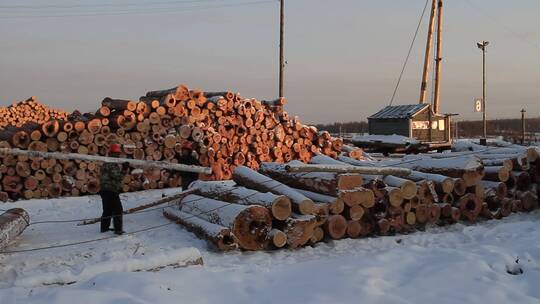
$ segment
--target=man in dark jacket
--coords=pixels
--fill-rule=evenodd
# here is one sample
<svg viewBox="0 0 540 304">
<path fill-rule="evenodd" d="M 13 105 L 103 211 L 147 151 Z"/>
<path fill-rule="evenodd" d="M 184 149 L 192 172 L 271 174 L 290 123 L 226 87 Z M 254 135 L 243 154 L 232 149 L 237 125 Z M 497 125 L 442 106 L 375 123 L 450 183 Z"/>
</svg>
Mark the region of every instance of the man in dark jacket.
<svg viewBox="0 0 540 304">
<path fill-rule="evenodd" d="M 111 217 L 113 221 L 114 231 L 115 234 L 120 235 L 124 233 L 123 229 L 122 218 L 123 210 L 121 201 L 119 196 L 122 186 L 123 172 L 126 166 L 121 166 L 117 163 L 105 163 L 101 166 L 100 177 L 100 195 L 102 199 L 103 211 L 101 222 L 101 232 L 103 233 L 110 230 Z M 109 157 L 118 157 L 121 152 L 121 147 L 117 144 L 111 144 L 109 148 Z"/>
<path fill-rule="evenodd" d="M 180 158 L 178 159 L 180 164 L 191 165 L 199 165 L 198 161 L 193 155 L 193 151 L 192 142 L 187 141 L 182 144 L 182 153 Z M 182 172 L 181 175 L 182 180 L 181 181 L 182 190 L 185 191 L 192 182 L 198 179 L 198 173 L 190 172 Z"/>
</svg>

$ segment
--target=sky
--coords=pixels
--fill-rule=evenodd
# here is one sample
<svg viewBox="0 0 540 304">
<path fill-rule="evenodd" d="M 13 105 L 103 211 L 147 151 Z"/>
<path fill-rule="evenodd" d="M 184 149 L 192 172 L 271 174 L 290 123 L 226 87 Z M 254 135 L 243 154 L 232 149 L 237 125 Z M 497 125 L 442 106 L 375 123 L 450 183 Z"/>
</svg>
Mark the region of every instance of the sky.
<svg viewBox="0 0 540 304">
<path fill-rule="evenodd" d="M 94 111 L 105 96 L 135 100 L 150 90 L 169 88 L 181 83 L 208 91 L 229 90 L 239 92 L 244 96 L 265 99 L 276 98 L 278 92 L 279 0 L 147 0 L 79 1 L 57 0 L 44 1 L 0 0 L 0 105 L 7 105 L 34 95 L 47 105 L 68 110 Z M 363 120 L 388 105 L 426 0 L 285 0 L 285 55 L 287 62 L 285 73 L 285 95 L 288 100 L 287 111 L 308 123 L 325 123 Z M 488 40 L 487 67 L 487 118 L 519 117 L 521 108 L 526 109 L 529 116 L 540 116 L 540 18 L 540 0 L 453 0 L 445 1 L 444 16 L 441 111 L 445 113 L 460 113 L 460 119 L 481 119 L 481 114 L 473 111 L 473 100 L 482 96 L 482 53 L 476 46 L 477 41 Z M 418 101 L 422 64 L 426 40 L 427 11 L 398 91 L 394 104 L 412 104 Z"/>
</svg>

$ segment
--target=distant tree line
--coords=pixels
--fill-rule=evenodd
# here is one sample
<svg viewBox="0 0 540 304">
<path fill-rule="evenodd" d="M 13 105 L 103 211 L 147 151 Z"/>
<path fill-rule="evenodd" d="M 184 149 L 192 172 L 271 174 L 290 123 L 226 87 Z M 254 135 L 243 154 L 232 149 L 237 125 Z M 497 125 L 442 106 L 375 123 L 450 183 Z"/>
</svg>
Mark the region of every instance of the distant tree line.
<svg viewBox="0 0 540 304">
<path fill-rule="evenodd" d="M 504 119 L 488 120 L 487 124 L 488 134 L 492 136 L 499 135 L 521 134 L 521 119 L 517 119 Z M 356 122 L 337 122 L 330 124 L 320 124 L 315 126 L 320 130 L 325 130 L 331 133 L 368 133 L 368 123 L 365 121 L 358 121 Z M 458 121 L 457 124 L 459 137 L 477 137 L 482 135 L 483 129 L 482 121 Z M 540 117 L 535 118 L 530 118 L 526 119 L 526 133 L 540 133 Z M 453 133 L 456 134 L 455 130 Z"/>
<path fill-rule="evenodd" d="M 337 122 L 330 124 L 320 124 L 316 125 L 318 130 L 325 130 L 331 133 L 367 133 L 368 131 L 368 126 L 367 122 L 363 121 L 357 122 L 344 122 L 346 123 Z"/>
</svg>

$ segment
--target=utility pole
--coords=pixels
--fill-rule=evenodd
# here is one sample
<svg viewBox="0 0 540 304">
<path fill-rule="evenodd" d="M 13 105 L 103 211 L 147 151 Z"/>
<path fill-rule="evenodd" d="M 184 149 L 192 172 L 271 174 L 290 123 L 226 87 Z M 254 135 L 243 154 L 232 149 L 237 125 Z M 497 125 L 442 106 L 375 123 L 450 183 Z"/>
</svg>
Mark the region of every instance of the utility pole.
<svg viewBox="0 0 540 304">
<path fill-rule="evenodd" d="M 279 64 L 279 97 L 284 97 L 283 87 L 284 83 L 284 64 L 285 66 L 284 57 L 284 0 L 280 0 L 280 36 L 279 51 L 280 55 Z"/>
<path fill-rule="evenodd" d="M 486 61 L 485 56 L 486 52 L 486 48 L 489 44 L 488 40 L 481 43 L 477 43 L 478 48 L 482 50 L 483 58 L 483 94 L 482 100 L 483 122 L 483 138 L 480 142 L 485 145 L 487 144 L 487 133 L 486 112 Z"/>
<path fill-rule="evenodd" d="M 437 0 L 432 0 L 432 4 L 429 24 L 427 38 L 426 49 L 424 61 L 423 72 L 422 76 L 421 89 L 419 101 L 420 104 L 425 103 L 427 94 L 427 83 L 429 75 L 429 71 L 431 59 L 431 51 L 433 39 L 433 34 L 435 22 L 435 17 L 437 6 Z"/>
<path fill-rule="evenodd" d="M 441 76 L 441 72 L 442 50 L 442 33 L 443 11 L 443 0 L 438 0 L 437 15 L 437 25 L 436 48 L 435 71 L 434 93 L 433 106 L 433 113 L 438 114 L 440 110 L 440 98 Z"/>
<path fill-rule="evenodd" d="M 525 143 L 525 131 L 526 133 L 525 124 L 525 115 L 526 111 L 527 110 L 523 109 L 521 111 L 521 119 L 522 123 L 521 130 L 521 144 L 524 145 Z"/>
</svg>

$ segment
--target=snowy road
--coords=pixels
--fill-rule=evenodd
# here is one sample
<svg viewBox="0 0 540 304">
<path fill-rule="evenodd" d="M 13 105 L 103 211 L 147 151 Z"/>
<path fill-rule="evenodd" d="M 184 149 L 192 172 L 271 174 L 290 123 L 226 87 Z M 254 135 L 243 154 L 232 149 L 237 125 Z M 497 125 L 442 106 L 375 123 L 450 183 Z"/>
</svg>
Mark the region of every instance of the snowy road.
<svg viewBox="0 0 540 304">
<path fill-rule="evenodd" d="M 0 256 L 0 303 L 271 303 L 527 303 L 540 303 L 540 211 L 529 214 L 514 215 L 501 221 L 492 221 L 470 226 L 460 224 L 441 228 L 435 227 L 411 235 L 337 241 L 292 251 L 215 253 L 208 250 L 206 244 L 176 225 L 171 225 L 145 232 L 77 246 Z M 33 221 L 86 218 L 99 215 L 101 206 L 98 196 L 50 200 L 36 200 L 4 205 L 0 207 L 22 207 L 28 210 Z M 78 226 L 74 223 L 35 225 L 28 228 L 21 239 L 8 249 L 15 250 L 94 239 L 102 236 L 97 225 Z M 184 254 L 187 247 L 197 247 L 203 255 L 205 265 L 174 269 L 169 267 L 157 272 L 128 272 L 130 263 L 167 264 Z M 125 230 L 131 231 L 166 223 L 160 210 L 125 217 Z M 127 208 L 147 202 L 162 195 L 160 190 L 126 195 L 124 207 Z M 513 275 L 507 273 L 508 269 L 520 274 L 519 268 L 523 269 L 523 274 Z M 68 285 L 60 285 L 56 283 L 73 283 Z"/>
</svg>

